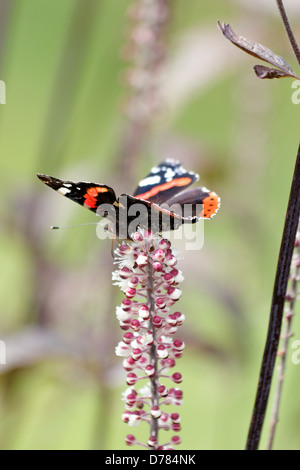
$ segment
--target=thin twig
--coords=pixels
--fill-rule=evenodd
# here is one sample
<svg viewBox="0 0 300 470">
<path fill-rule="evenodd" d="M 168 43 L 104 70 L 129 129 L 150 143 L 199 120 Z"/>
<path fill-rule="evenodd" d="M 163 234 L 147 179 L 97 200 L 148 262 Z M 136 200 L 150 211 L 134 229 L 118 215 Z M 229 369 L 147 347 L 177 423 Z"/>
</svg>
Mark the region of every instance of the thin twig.
<svg viewBox="0 0 300 470">
<path fill-rule="evenodd" d="M 277 1 L 277 5 L 279 9 L 284 26 L 289 39 L 291 45 L 293 49 L 299 65 L 300 65 L 300 50 L 293 32 L 286 12 L 284 5 L 282 0 L 275 0 Z"/>
<path fill-rule="evenodd" d="M 291 325 L 294 314 L 294 309 L 297 293 L 299 269 L 300 249 L 300 225 L 299 223 L 297 233 L 297 238 L 294 255 L 291 268 L 291 277 L 290 290 L 285 301 L 288 303 L 286 316 L 285 317 L 286 323 L 285 330 L 283 334 L 283 346 L 282 351 L 278 353 L 280 360 L 278 370 L 278 374 L 271 420 L 269 434 L 267 444 L 267 450 L 272 450 L 276 428 L 279 418 L 279 411 L 286 365 L 287 352 L 290 339 L 292 335 Z"/>
<path fill-rule="evenodd" d="M 271 384 L 280 336 L 285 301 L 290 269 L 300 214 L 300 145 L 299 145 L 287 212 L 279 256 L 273 294 L 268 333 L 262 363 L 254 408 L 247 441 L 246 450 L 257 450 L 259 443 L 267 406 Z"/>
</svg>

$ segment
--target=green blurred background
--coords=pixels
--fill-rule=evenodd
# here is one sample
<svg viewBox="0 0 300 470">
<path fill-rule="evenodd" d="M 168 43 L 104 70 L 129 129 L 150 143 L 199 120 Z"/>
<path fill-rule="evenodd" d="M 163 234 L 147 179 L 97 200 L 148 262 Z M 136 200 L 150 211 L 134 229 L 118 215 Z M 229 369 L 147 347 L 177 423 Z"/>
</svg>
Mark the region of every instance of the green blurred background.
<svg viewBox="0 0 300 470">
<path fill-rule="evenodd" d="M 66 179 L 93 181 L 113 186 L 118 194 L 131 192 L 139 178 L 143 178 L 152 165 L 168 157 L 178 158 L 187 168 L 201 173 L 200 183 L 221 194 L 222 206 L 217 217 L 205 224 L 205 247 L 199 252 L 182 252 L 180 266 L 186 279 L 178 307 L 187 317 L 180 333 L 186 344 L 185 354 L 175 368 L 183 374 L 184 405 L 180 411 L 182 416 L 181 449 L 244 449 L 254 400 L 268 322 L 274 276 L 292 175 L 299 139 L 299 107 L 292 104 L 291 80 L 259 81 L 251 69 L 258 62 L 228 43 L 216 28 L 217 20 L 229 22 L 235 31 L 265 44 L 287 60 L 298 71 L 273 1 L 170 0 L 170 16 L 164 36 L 166 51 L 163 79 L 159 89 L 161 111 L 153 114 L 143 129 L 128 111 L 133 92 L 126 76 L 133 61 L 130 55 L 130 38 L 137 24 L 128 11 L 137 3 L 129 0 L 0 0 L 0 79 L 6 82 L 6 104 L 0 106 L 1 191 L 0 296 L 1 305 L 0 338 L 7 343 L 7 364 L 0 366 L 0 448 L 6 449 L 124 449 L 124 435 L 131 432 L 140 438 L 147 435 L 145 425 L 132 429 L 121 421 L 123 405 L 119 397 L 126 387 L 120 359 L 114 356 L 114 348 L 122 335 L 115 316 L 115 308 L 121 298 L 117 287 L 111 286 L 112 263 L 110 242 L 97 239 L 94 226 L 52 232 L 48 226 L 93 222 L 94 216 L 42 185 L 34 174 L 40 172 Z M 275 444 L 277 449 L 300 449 L 300 367 L 292 364 L 289 351 L 280 419 Z M 300 38 L 300 8 L 297 2 L 286 1 L 296 33 Z M 293 322 L 294 339 L 300 338 L 299 314 Z M 267 441 L 269 413 L 265 424 L 262 449 Z M 130 132 L 137 149 L 133 153 L 127 139 Z"/>
</svg>

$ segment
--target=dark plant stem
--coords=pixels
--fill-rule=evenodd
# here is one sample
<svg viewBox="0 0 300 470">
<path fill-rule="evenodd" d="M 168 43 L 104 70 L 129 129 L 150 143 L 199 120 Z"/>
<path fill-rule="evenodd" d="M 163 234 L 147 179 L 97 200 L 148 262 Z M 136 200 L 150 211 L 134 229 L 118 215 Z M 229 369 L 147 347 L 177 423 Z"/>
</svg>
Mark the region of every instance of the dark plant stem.
<svg viewBox="0 0 300 470">
<path fill-rule="evenodd" d="M 293 49 L 299 65 L 300 65 L 300 50 L 295 37 L 292 30 L 287 14 L 282 0 L 275 0 L 277 1 L 277 5 L 279 9 L 284 26 L 288 36 L 290 42 Z"/>
<path fill-rule="evenodd" d="M 277 381 L 274 399 L 270 428 L 267 445 L 267 450 L 272 450 L 276 428 L 279 418 L 279 411 L 282 393 L 283 382 L 286 368 L 287 352 L 290 339 L 292 335 L 292 320 L 295 314 L 294 310 L 297 296 L 297 292 L 299 275 L 300 246 L 299 245 L 300 225 L 298 225 L 297 238 L 295 245 L 294 257 L 292 262 L 291 277 L 289 292 L 286 297 L 287 306 L 286 310 L 285 319 L 286 325 L 282 336 L 283 340 L 283 345 L 278 355 L 280 359 L 277 376 Z"/>
<path fill-rule="evenodd" d="M 154 274 L 152 265 L 149 259 L 148 261 L 147 274 L 147 297 L 148 305 L 150 312 L 149 327 L 152 332 L 153 336 L 153 344 L 150 351 L 150 364 L 154 367 L 155 371 L 155 376 L 150 378 L 151 392 L 151 408 L 154 406 L 159 406 L 158 385 L 158 363 L 156 341 L 156 332 L 155 328 L 153 324 L 153 317 L 155 314 L 155 305 L 153 295 L 153 291 L 154 287 L 153 278 Z M 150 432 L 151 436 L 155 437 L 158 443 L 158 420 L 152 416 L 151 417 Z"/>
<path fill-rule="evenodd" d="M 290 195 L 282 239 L 278 262 L 273 294 L 268 333 L 262 363 L 254 408 L 247 441 L 246 450 L 257 450 L 259 443 L 267 405 L 278 347 L 280 335 L 285 301 L 290 269 L 300 214 L 300 145 L 298 151 Z"/>
</svg>

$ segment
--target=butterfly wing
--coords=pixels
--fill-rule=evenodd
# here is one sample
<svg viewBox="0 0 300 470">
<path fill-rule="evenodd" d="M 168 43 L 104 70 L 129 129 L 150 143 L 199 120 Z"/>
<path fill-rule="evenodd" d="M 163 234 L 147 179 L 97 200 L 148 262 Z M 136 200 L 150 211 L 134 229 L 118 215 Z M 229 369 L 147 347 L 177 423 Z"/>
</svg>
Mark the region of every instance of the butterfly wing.
<svg viewBox="0 0 300 470">
<path fill-rule="evenodd" d="M 181 213 L 185 219 L 186 222 L 190 221 L 192 223 L 202 218 L 209 219 L 213 217 L 218 211 L 220 206 L 220 197 L 215 193 L 204 187 L 199 187 L 197 188 L 189 189 L 180 193 L 175 195 L 167 201 L 168 206 L 171 211 L 173 206 L 178 205 L 181 207 Z M 188 218 L 192 218 L 190 220 L 185 218 L 185 212 L 188 213 Z M 173 208 L 176 212 L 176 207 Z"/>
<path fill-rule="evenodd" d="M 153 167 L 149 175 L 140 182 L 133 195 L 135 197 L 139 199 L 143 199 L 156 204 L 161 204 L 167 201 L 178 193 L 187 188 L 199 179 L 199 175 L 193 172 L 185 170 L 180 163 L 172 160 L 166 160 L 156 167 Z"/>
<path fill-rule="evenodd" d="M 101 212 L 101 205 L 106 204 L 113 205 L 116 201 L 116 197 L 113 189 L 105 185 L 95 184 L 96 183 L 81 182 L 75 183 L 71 181 L 65 181 L 42 174 L 37 174 L 38 178 L 47 185 L 56 191 L 99 215 L 107 215 Z"/>
</svg>

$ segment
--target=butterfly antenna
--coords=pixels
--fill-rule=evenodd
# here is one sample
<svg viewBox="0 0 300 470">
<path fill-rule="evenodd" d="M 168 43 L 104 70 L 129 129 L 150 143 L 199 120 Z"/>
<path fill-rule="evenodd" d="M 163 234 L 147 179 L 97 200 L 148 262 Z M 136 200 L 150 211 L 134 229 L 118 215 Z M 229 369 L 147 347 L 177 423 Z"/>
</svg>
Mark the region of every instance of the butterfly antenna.
<svg viewBox="0 0 300 470">
<path fill-rule="evenodd" d="M 52 226 L 50 227 L 52 230 L 65 229 L 78 227 L 92 225 L 96 225 L 99 223 L 97 222 L 88 222 L 90 223 L 85 223 L 72 225 L 64 226 Z"/>
</svg>

